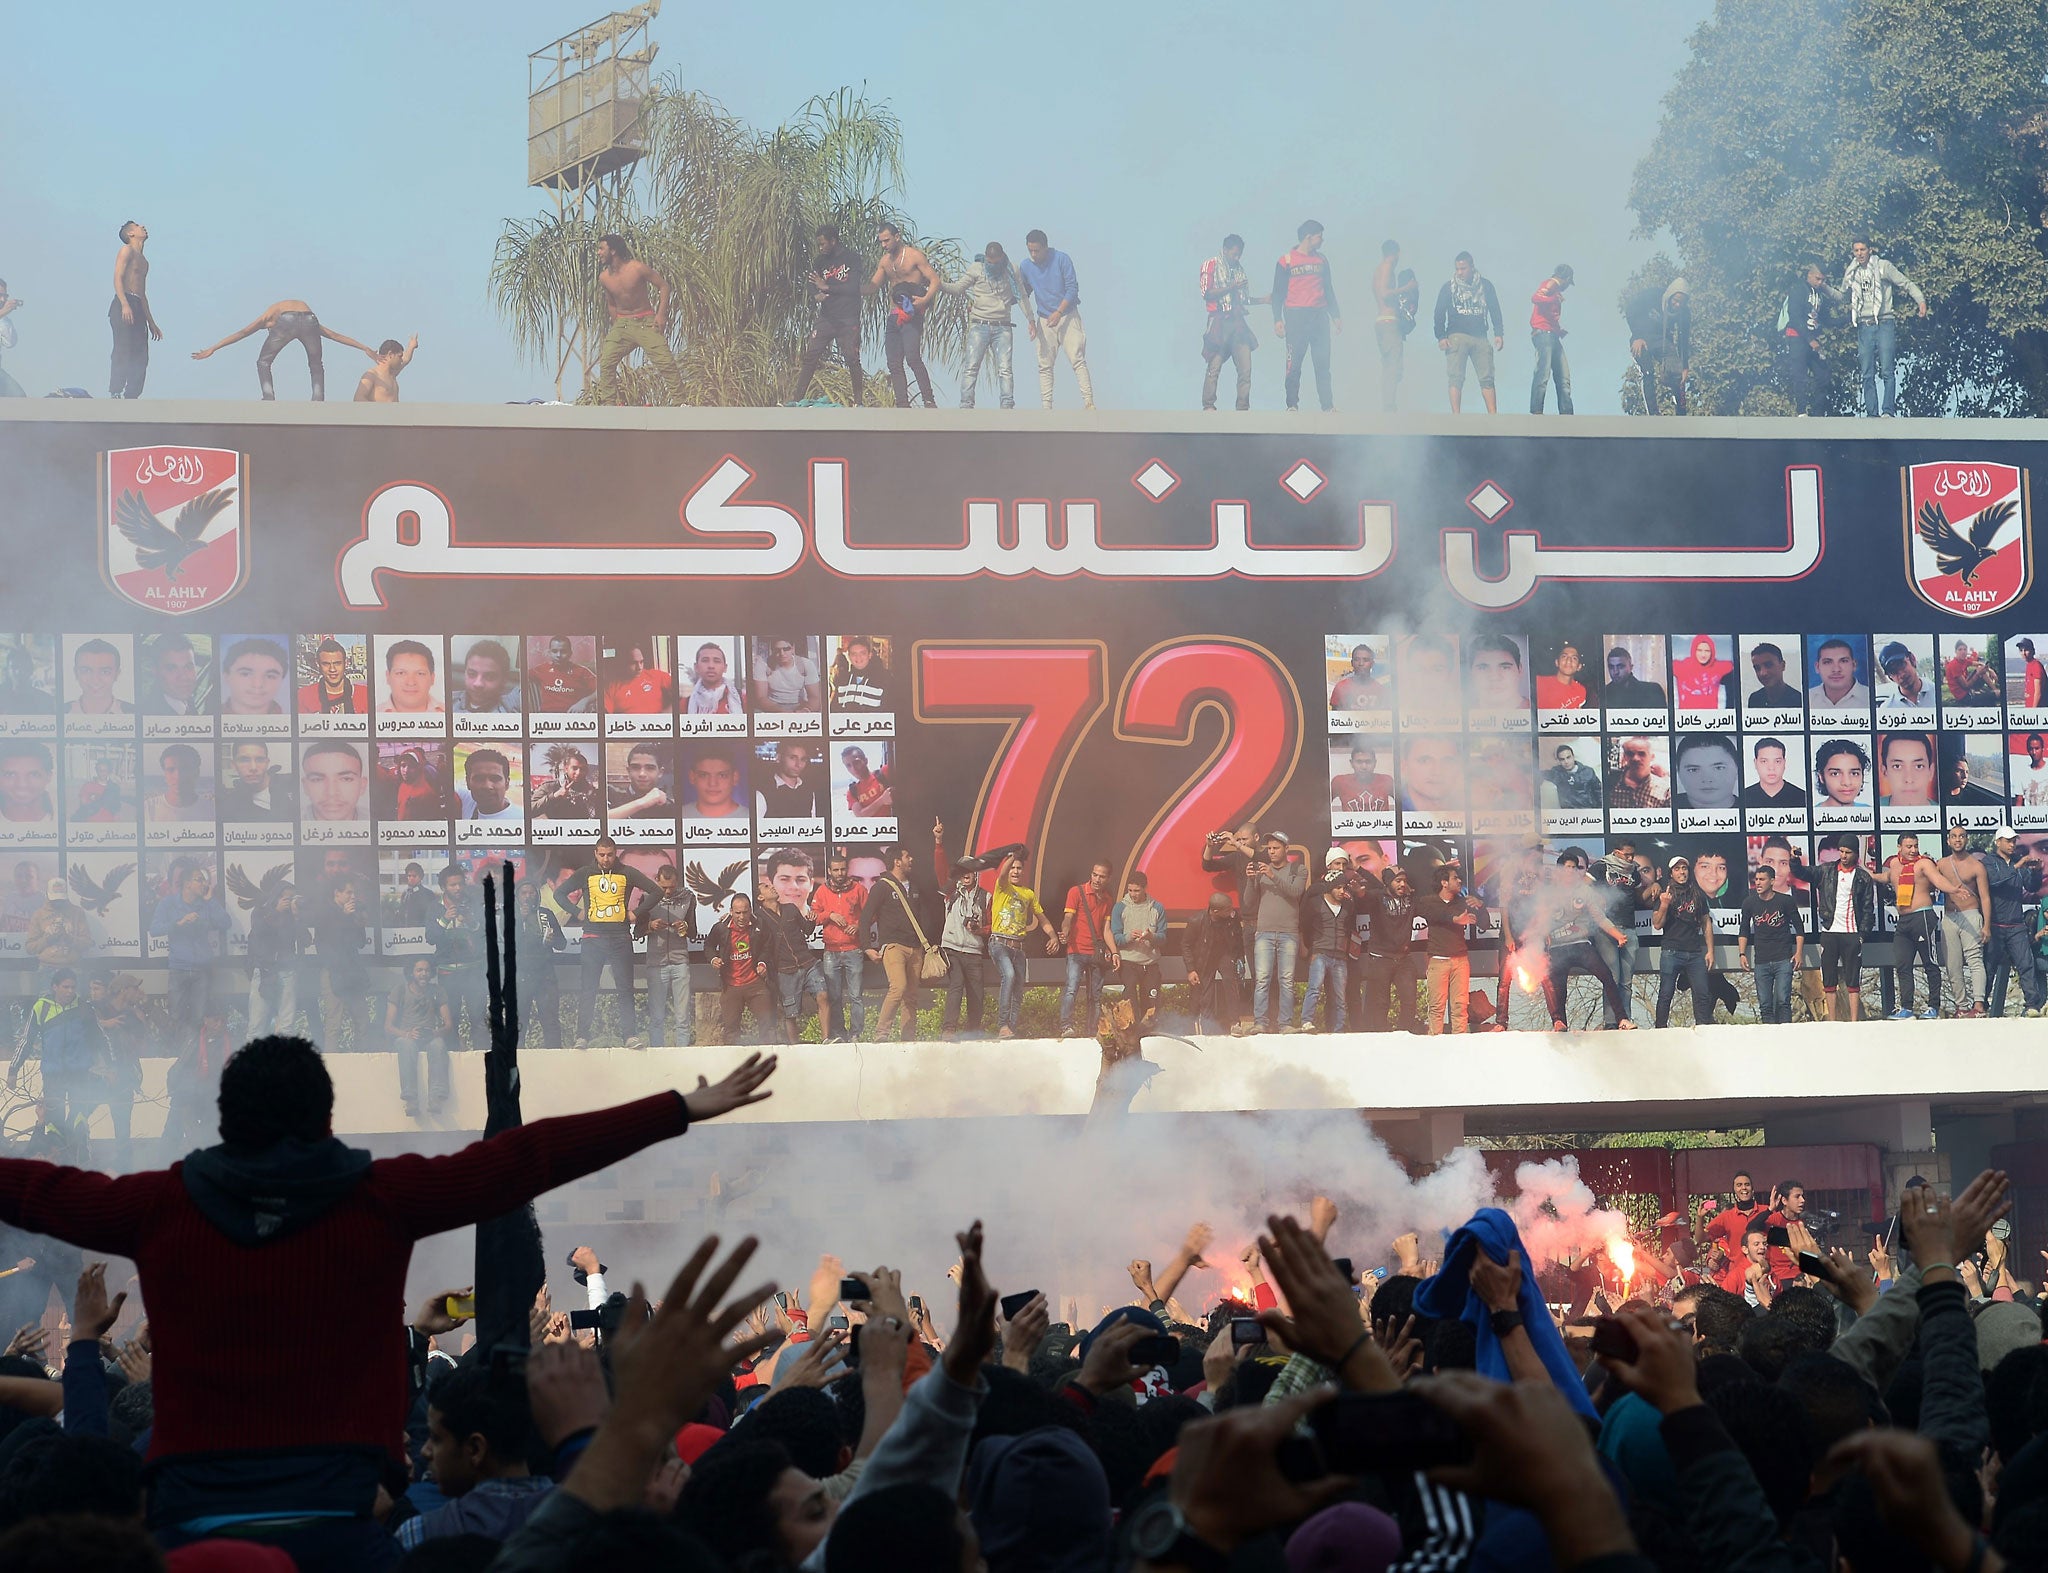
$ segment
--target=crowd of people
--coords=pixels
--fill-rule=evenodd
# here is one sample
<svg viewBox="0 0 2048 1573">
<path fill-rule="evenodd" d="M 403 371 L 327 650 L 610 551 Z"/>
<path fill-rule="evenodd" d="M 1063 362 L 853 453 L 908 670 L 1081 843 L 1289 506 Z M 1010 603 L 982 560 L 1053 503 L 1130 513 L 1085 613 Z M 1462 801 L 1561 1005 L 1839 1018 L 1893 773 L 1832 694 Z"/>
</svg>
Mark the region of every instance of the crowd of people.
<svg viewBox="0 0 2048 1573">
<path fill-rule="evenodd" d="M 2007 1250 L 2008 1177 L 1987 1171 L 1948 1197 L 1915 1176 L 1868 1253 L 1831 1248 L 1796 1179 L 1760 1194 L 1751 1175 L 1630 1237 L 1572 1234 L 1564 1217 L 1483 1207 L 1456 1230 L 1390 1237 L 1318 1195 L 1301 1224 L 1279 1197 L 1244 1248 L 1198 1221 L 1162 1263 L 1131 1262 L 1132 1295 L 1093 1316 L 1057 1286 L 1005 1279 L 1022 1246 L 969 1225 L 945 1284 L 916 1285 L 888 1265 L 848 1271 L 828 1241 L 767 1242 L 786 1261 L 823 1248 L 806 1289 L 744 1281 L 761 1242 L 705 1239 L 656 1298 L 667 1263 L 608 1264 L 586 1243 L 569 1251 L 576 1310 L 555 1311 L 538 1239 L 478 1233 L 476 1282 L 403 1301 L 415 1240 L 489 1217 L 773 1093 L 774 1059 L 750 1058 L 718 1084 L 514 1127 L 447 1156 L 374 1159 L 331 1136 L 333 1090 L 320 1054 L 302 1039 L 266 1036 L 232 1055 L 219 1083 L 219 1139 L 170 1168 L 114 1179 L 40 1159 L 0 1159 L 0 1219 L 36 1257 L 31 1317 L 0 1365 L 0 1565 L 19 1573 L 180 1569 L 799 1569 L 822 1573 L 1291 1569 L 1974 1570 L 2048 1567 L 2048 1360 L 2036 1290 Z M 41 1317 L 56 1263 L 78 1276 L 66 1316 Z M 219 1327 L 227 1284 L 247 1314 L 231 1339 Z"/>
<path fill-rule="evenodd" d="M 2048 1006 L 2048 904 L 2039 903 L 2045 858 L 2003 825 L 1983 852 L 1954 824 L 1941 857 L 1909 833 L 1881 866 L 1865 867 L 1857 836 L 1833 837 L 1819 866 L 1806 865 L 1785 837 L 1756 864 L 1734 936 L 1718 936 L 1705 892 L 1727 880 L 1675 853 L 1662 862 L 1624 836 L 1596 859 L 1569 845 L 1552 859 L 1535 843 L 1490 873 L 1498 909 L 1474 890 L 1457 852 L 1420 844 L 1392 863 L 1371 844 L 1329 847 L 1319 863 L 1278 828 L 1215 833 L 1201 855 L 1215 890 L 1175 939 L 1143 869 L 1117 883 L 1109 860 L 1097 861 L 1056 897 L 1033 886 L 1023 844 L 952 856 L 937 820 L 927 863 L 901 842 L 885 847 L 872 878 L 857 878 L 846 847 L 828 850 L 821 880 L 811 852 L 782 847 L 728 870 L 727 885 L 666 860 L 648 878 L 604 836 L 587 857 L 515 886 L 521 1026 L 540 1047 L 876 1041 L 1114 1034 L 1107 1003 L 1127 1005 L 1126 1030 L 1212 1034 L 1633 1029 L 1732 1019 L 1790 1023 L 1796 997 L 1812 1019 L 1860 1020 L 1866 970 L 1877 973 L 1880 1015 L 1894 1020 L 2041 1015 Z M 194 1127 L 230 1042 L 309 1021 L 329 1049 L 395 1051 L 405 1112 L 432 1121 L 450 1099 L 453 1052 L 487 1047 L 485 912 L 469 869 L 409 867 L 397 917 L 420 926 L 430 951 L 373 973 L 357 882 L 344 875 L 302 894 L 287 881 L 248 891 L 249 947 L 238 968 L 225 957 L 226 905 L 197 865 L 156 904 L 149 930 L 166 944 L 165 991 L 149 992 L 139 974 L 83 960 L 84 914 L 61 879 L 27 920 L 23 948 L 38 970 L 22 1002 L 6 1084 L 34 1059 L 45 1118 L 70 1125 L 107 1106 L 124 1156 L 144 1055 L 169 1049 L 172 1139 Z M 1888 965 L 1866 967 L 1863 948 L 1878 932 L 1880 889 L 1900 914 Z M 579 932 L 573 1009 L 560 979 L 569 929 Z M 1637 989 L 1648 938 L 1656 939 L 1654 1003 Z M 1064 964 L 1057 991 L 1027 981 L 1039 958 Z M 1474 955 L 1492 950 L 1495 979 L 1474 978 Z"/>
<path fill-rule="evenodd" d="M 1014 337 L 1019 320 L 1035 352 L 1042 406 L 1053 408 L 1056 366 L 1065 359 L 1084 407 L 1095 405 L 1075 262 L 1039 228 L 1028 233 L 1019 259 L 993 240 L 955 277 L 945 277 L 893 222 L 877 226 L 873 267 L 833 222 L 818 225 L 806 281 L 817 307 L 790 400 L 805 402 L 828 355 L 837 355 L 858 405 L 866 383 L 860 348 L 864 299 L 883 297 L 885 357 L 895 406 L 936 401 L 922 346 L 928 317 L 942 294 L 964 298 L 967 317 L 960 405 L 973 409 L 985 363 L 1004 409 L 1015 407 Z M 1222 367 L 1234 368 L 1236 408 L 1249 410 L 1254 350 L 1253 306 L 1270 306 L 1272 331 L 1285 350 L 1285 406 L 1298 409 L 1304 375 L 1312 369 L 1319 406 L 1332 410 L 1331 353 L 1344 324 L 1323 223 L 1309 218 L 1274 265 L 1269 293 L 1255 296 L 1242 236 L 1230 233 L 1199 269 L 1203 409 L 1216 409 Z M 1787 283 L 1774 329 L 1788 397 L 1799 416 L 1816 412 L 1826 388 L 1828 340 L 1839 325 L 1853 332 L 1864 414 L 1897 415 L 1898 320 L 1907 300 L 1922 318 L 1930 312 L 1924 291 L 1859 235 L 1835 285 L 1816 261 Z M 620 234 L 607 234 L 595 255 L 608 320 L 595 357 L 593 391 L 610 403 L 626 397 L 619 369 L 638 350 L 664 403 L 691 402 L 671 341 L 672 287 Z M 1448 409 L 1458 414 L 1469 376 L 1489 413 L 1497 412 L 1496 357 L 1506 349 L 1507 321 L 1496 284 L 1461 250 L 1434 300 L 1431 335 L 1446 360 Z M 368 345 L 324 326 L 306 300 L 273 302 L 244 328 L 191 356 L 199 360 L 261 331 L 256 367 L 260 397 L 274 399 L 273 363 L 295 341 L 305 350 L 313 400 L 325 399 L 323 340 L 356 349 L 371 360 L 353 395 L 358 402 L 398 402 L 398 375 L 410 364 L 419 340 Z M 1622 308 L 1645 413 L 1689 413 L 1692 380 L 1690 288 L 1682 276 L 1629 294 Z M 150 342 L 163 338 L 148 297 L 147 226 L 132 220 L 121 224 L 110 307 L 110 397 L 139 398 L 146 380 Z M 1421 285 L 1397 240 L 1384 241 L 1370 280 L 1380 409 L 1399 410 L 1408 339 L 1420 321 Z M 1562 312 L 1575 269 L 1559 263 L 1528 296 L 1533 369 L 1528 411 L 1543 415 L 1553 386 L 1558 414 L 1575 413 Z M 19 301 L 0 280 L 0 354 L 16 344 Z M 0 396 L 23 391 L 0 370 Z"/>
</svg>

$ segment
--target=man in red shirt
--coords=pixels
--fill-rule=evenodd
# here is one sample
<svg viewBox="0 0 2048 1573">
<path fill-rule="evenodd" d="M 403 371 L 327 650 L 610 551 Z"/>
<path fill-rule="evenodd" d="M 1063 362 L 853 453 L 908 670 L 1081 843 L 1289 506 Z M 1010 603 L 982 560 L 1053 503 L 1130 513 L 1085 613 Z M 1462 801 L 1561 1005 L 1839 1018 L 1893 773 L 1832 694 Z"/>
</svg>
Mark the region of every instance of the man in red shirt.
<svg viewBox="0 0 2048 1573">
<path fill-rule="evenodd" d="M 842 762 L 852 778 L 846 789 L 846 801 L 849 812 L 860 817 L 886 817 L 894 813 L 893 788 L 889 770 L 886 765 L 879 770 L 871 769 L 865 749 L 850 745 L 842 750 Z"/>
<path fill-rule="evenodd" d="M 1752 1176 L 1746 1171 L 1738 1171 L 1732 1179 L 1732 1203 L 1712 1218 L 1706 1229 L 1708 1240 L 1720 1248 L 1726 1260 L 1715 1278 L 1721 1287 L 1738 1295 L 1742 1293 L 1747 1264 L 1743 1256 L 1742 1239 L 1748 1224 L 1768 1210 L 1767 1204 L 1756 1197 Z"/>
<path fill-rule="evenodd" d="M 2023 708 L 2040 709 L 2044 701 L 2044 688 L 2048 688 L 2048 669 L 2036 656 L 2036 646 L 2031 638 L 2021 637 L 2014 646 L 2024 661 Z"/>
<path fill-rule="evenodd" d="M 1341 312 L 1335 295 L 1329 260 L 1321 254 L 1325 226 L 1312 218 L 1299 224 L 1297 246 L 1277 261 L 1271 298 L 1275 334 L 1284 338 L 1288 351 L 1285 381 L 1286 404 L 1290 410 L 1298 408 L 1302 373 L 1313 351 L 1318 399 L 1324 412 L 1334 408 L 1330 366 L 1332 335 L 1341 332 Z"/>
<path fill-rule="evenodd" d="M 670 674 L 650 665 L 643 645 L 631 645 L 618 658 L 616 677 L 606 685 L 603 700 L 605 710 L 614 714 L 661 714 L 673 712 L 675 703 L 674 683 Z"/>
<path fill-rule="evenodd" d="M 569 636 L 555 635 L 547 640 L 547 661 L 533 664 L 528 679 L 534 696 L 528 709 L 551 714 L 568 712 L 596 691 L 597 681 L 593 672 L 573 660 L 573 646 Z"/>
<path fill-rule="evenodd" d="M 1804 1220 L 1806 1193 L 1798 1180 L 1787 1180 L 1774 1187 L 1765 1221 L 1773 1229 L 1783 1228 L 1787 1235 L 1787 1245 L 1770 1245 L 1768 1260 L 1771 1277 L 1779 1287 L 1802 1277 L 1796 1258 L 1798 1252 L 1819 1253 L 1818 1242 Z"/>
<path fill-rule="evenodd" d="M 706 939 L 706 956 L 721 980 L 720 1012 L 723 1035 L 729 1040 L 741 1029 L 745 1011 L 752 1009 L 757 1032 L 779 1030 L 780 1016 L 770 991 L 767 966 L 764 960 L 764 934 L 754 920 L 751 900 L 743 895 L 733 895 L 728 914 L 713 925 Z"/>
<path fill-rule="evenodd" d="M 298 1546 L 302 1566 L 386 1567 L 393 1542 L 371 1512 L 386 1463 L 400 1460 L 409 1401 L 403 1294 L 414 1242 L 495 1216 L 707 1120 L 763 1099 L 776 1059 L 752 1056 L 718 1084 L 516 1127 L 442 1157 L 407 1154 L 380 1160 L 333 1137 L 333 1087 L 318 1049 L 300 1037 L 270 1036 L 243 1046 L 223 1067 L 218 1098 L 221 1141 L 166 1169 L 115 1177 L 34 1160 L 0 1158 L 0 1220 L 95 1252 L 133 1258 L 149 1313 L 155 1357 L 147 1500 L 152 1530 L 170 1548 L 232 1523 L 236 1537 Z M 242 1306 L 267 1310 L 238 1318 L 234 1338 L 220 1336 L 225 1287 Z"/>
<path fill-rule="evenodd" d="M 824 949 L 823 961 L 830 1018 L 826 1028 L 827 1041 L 845 1041 L 849 1014 L 852 1036 L 857 1041 L 864 1031 L 865 1013 L 862 995 L 865 955 L 861 942 L 868 887 L 851 878 L 849 853 L 844 846 L 834 846 L 828 855 L 826 883 L 812 891 L 811 913 L 821 926 Z"/>
<path fill-rule="evenodd" d="M 1560 324 L 1564 292 L 1574 283 L 1574 270 L 1568 265 L 1560 263 L 1531 296 L 1532 306 L 1530 329 L 1536 360 L 1530 400 L 1530 414 L 1543 415 L 1549 386 L 1554 380 L 1560 415 L 1574 415 L 1568 362 L 1561 341 L 1566 332 Z"/>
<path fill-rule="evenodd" d="M 1059 1037 L 1071 1036 L 1075 1001 L 1085 981 L 1088 997 L 1089 1018 L 1082 1028 L 1082 1036 L 1093 1036 L 1105 969 L 1115 972 L 1122 963 L 1111 931 L 1110 866 L 1099 861 L 1092 866 L 1087 884 L 1069 888 L 1058 945 L 1067 955 L 1066 979 L 1060 1006 Z"/>
</svg>

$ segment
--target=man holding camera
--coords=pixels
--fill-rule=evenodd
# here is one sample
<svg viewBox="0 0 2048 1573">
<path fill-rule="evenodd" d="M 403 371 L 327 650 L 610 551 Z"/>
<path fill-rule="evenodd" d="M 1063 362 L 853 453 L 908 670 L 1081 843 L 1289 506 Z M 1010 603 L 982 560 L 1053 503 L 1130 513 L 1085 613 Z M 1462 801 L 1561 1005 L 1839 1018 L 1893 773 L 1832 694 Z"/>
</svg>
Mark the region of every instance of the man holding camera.
<svg viewBox="0 0 2048 1573">
<path fill-rule="evenodd" d="M 1251 917 L 1254 1028 L 1277 1032 L 1292 1030 L 1293 987 L 1299 948 L 1299 908 L 1308 884 L 1306 866 L 1290 856 L 1286 835 L 1269 829 L 1260 840 L 1256 851 L 1247 858 L 1241 880 L 1239 910 Z"/>
</svg>

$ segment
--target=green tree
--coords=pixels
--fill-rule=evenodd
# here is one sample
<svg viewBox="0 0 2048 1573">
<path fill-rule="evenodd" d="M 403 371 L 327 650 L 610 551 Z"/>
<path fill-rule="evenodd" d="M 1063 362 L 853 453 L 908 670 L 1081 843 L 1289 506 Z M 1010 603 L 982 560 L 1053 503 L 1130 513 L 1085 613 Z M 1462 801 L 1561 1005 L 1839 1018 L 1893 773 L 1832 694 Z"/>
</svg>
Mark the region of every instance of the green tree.
<svg viewBox="0 0 2048 1573">
<path fill-rule="evenodd" d="M 2048 95 L 2041 64 L 2048 55 L 2048 0 L 1723 0 L 1692 38 L 1652 148 L 1636 169 L 1629 198 L 1644 237 L 1669 230 L 1691 289 L 1696 406 L 1711 413 L 1788 413 L 1776 361 L 1778 308 L 1808 260 L 1839 281 L 1851 240 L 1861 232 L 1929 294 L 1931 316 L 1900 320 L 1901 408 L 1911 413 L 2034 416 L 2048 413 Z M 1829 411 L 1847 414 L 1858 406 L 1854 335 L 1840 327 L 1824 338 Z"/>
<path fill-rule="evenodd" d="M 874 230 L 885 220 L 896 224 L 942 274 L 958 275 L 964 260 L 952 239 L 918 240 L 915 225 L 894 203 L 902 183 L 902 134 L 890 109 L 848 89 L 810 101 L 785 125 L 765 133 L 749 126 L 708 97 L 665 77 L 645 104 L 646 153 L 619 190 L 585 212 L 505 222 L 490 272 L 494 301 L 523 352 L 540 360 L 551 356 L 564 323 L 580 329 L 591 361 L 607 324 L 596 248 L 603 233 L 619 232 L 672 286 L 670 339 L 682 371 L 684 402 L 701 406 L 764 406 L 787 400 L 816 307 L 806 279 L 816 226 L 835 221 L 848 244 L 872 256 Z M 929 362 L 958 365 L 964 344 L 964 311 L 956 297 L 941 295 L 935 303 L 923 339 Z M 591 385 L 580 402 L 665 403 L 652 376 L 636 365 L 624 369 L 622 394 Z M 864 366 L 878 371 L 884 307 L 878 295 L 864 310 Z M 850 382 L 834 361 L 819 382 L 829 396 L 850 404 Z M 871 376 L 866 402 L 890 403 L 886 376 Z"/>
</svg>

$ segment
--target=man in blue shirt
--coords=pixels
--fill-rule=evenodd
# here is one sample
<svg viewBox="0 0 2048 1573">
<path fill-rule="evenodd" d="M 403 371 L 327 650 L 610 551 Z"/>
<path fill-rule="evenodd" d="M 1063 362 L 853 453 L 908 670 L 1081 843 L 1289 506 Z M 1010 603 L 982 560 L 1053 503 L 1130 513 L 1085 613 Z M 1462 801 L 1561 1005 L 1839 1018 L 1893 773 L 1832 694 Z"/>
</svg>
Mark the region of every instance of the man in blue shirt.
<svg viewBox="0 0 2048 1573">
<path fill-rule="evenodd" d="M 168 939 L 168 1000 L 170 1020 L 180 1042 L 196 1037 L 205 1014 L 212 969 L 219 952 L 220 937 L 229 930 L 229 919 L 220 899 L 208 895 L 209 875 L 202 863 L 182 862 L 174 867 L 174 886 L 158 903 L 149 929 L 152 936 Z"/>
<path fill-rule="evenodd" d="M 1050 247 L 1044 230 L 1032 229 L 1026 236 L 1028 258 L 1019 265 L 1020 282 L 1027 297 L 1026 324 L 1037 350 L 1043 408 L 1053 408 L 1054 367 L 1059 351 L 1065 350 L 1086 408 L 1094 408 L 1092 381 L 1086 360 L 1086 337 L 1078 310 L 1078 280 L 1070 257 Z"/>
</svg>

